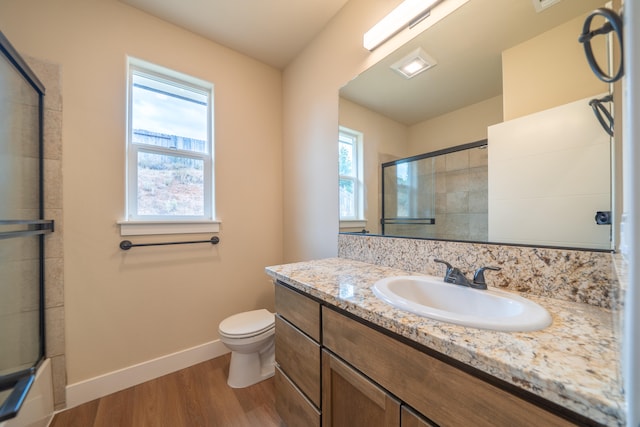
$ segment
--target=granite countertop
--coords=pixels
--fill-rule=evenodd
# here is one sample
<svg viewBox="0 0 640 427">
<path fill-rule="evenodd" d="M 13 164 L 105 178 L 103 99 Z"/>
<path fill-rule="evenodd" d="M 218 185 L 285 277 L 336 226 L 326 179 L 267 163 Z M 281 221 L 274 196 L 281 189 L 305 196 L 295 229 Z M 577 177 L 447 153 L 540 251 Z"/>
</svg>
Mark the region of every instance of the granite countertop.
<svg viewBox="0 0 640 427">
<path fill-rule="evenodd" d="M 624 403 L 621 389 L 619 343 L 615 335 L 612 311 L 600 307 L 525 294 L 521 295 L 545 307 L 554 319 L 552 325 L 538 332 L 499 332 L 465 327 L 429 319 L 397 309 L 378 299 L 370 289 L 375 282 L 384 277 L 420 274 L 341 258 L 330 258 L 319 260 L 266 267 L 267 274 L 319 299 L 482 371 L 567 408 L 605 425 L 624 426 Z"/>
</svg>

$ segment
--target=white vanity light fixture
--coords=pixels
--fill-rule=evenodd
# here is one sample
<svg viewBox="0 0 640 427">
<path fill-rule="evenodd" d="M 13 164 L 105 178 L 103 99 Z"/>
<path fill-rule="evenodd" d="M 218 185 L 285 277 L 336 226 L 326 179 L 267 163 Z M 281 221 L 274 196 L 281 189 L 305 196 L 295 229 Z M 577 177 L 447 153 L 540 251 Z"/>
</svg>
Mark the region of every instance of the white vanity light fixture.
<svg viewBox="0 0 640 427">
<path fill-rule="evenodd" d="M 421 48 L 417 48 L 403 58 L 391 65 L 391 68 L 407 79 L 412 78 L 426 70 L 437 65 L 437 61 L 429 55 Z"/>
<path fill-rule="evenodd" d="M 402 30 L 407 27 L 412 27 L 417 24 L 429 15 L 430 8 L 441 0 L 405 0 L 363 35 L 363 45 L 367 50 L 371 51 Z"/>
</svg>

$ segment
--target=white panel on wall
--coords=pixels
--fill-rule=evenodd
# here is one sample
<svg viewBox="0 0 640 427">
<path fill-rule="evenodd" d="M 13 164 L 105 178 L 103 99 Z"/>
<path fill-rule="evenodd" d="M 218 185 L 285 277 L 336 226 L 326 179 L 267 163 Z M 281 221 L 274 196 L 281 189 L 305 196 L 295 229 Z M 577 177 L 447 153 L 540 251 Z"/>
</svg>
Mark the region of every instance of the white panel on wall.
<svg viewBox="0 0 640 427">
<path fill-rule="evenodd" d="M 610 139 L 598 122 L 588 102 L 592 98 L 588 98 L 488 127 L 489 165 L 488 181 L 489 241 L 603 249 L 610 249 L 610 225 L 596 225 L 594 217 L 597 211 L 611 211 L 610 152 Z"/>
</svg>

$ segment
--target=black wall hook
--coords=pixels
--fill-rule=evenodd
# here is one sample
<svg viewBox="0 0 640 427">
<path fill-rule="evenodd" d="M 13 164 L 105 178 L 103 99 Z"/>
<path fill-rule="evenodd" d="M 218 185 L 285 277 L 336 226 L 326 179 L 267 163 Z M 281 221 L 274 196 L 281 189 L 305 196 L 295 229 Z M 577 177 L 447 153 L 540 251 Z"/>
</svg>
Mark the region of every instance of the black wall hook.
<svg viewBox="0 0 640 427">
<path fill-rule="evenodd" d="M 612 83 L 620 79 L 624 73 L 623 48 L 623 23 L 621 17 L 615 12 L 607 8 L 598 8 L 589 14 L 585 20 L 582 33 L 577 40 L 583 44 L 588 63 L 596 76 L 601 80 L 608 83 Z M 620 63 L 617 71 L 612 77 L 603 71 L 597 62 L 594 56 L 591 44 L 591 39 L 596 36 L 606 34 L 613 31 L 619 39 L 621 56 Z M 591 30 L 591 23 L 596 16 L 603 16 L 607 21 L 602 27 L 595 30 Z"/>
</svg>

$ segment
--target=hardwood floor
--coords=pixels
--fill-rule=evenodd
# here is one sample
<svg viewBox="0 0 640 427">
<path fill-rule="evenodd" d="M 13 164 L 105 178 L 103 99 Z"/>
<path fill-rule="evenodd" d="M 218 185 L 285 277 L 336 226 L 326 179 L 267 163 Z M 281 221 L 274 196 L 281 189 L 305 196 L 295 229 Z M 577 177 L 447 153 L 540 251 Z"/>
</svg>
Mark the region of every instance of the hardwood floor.
<svg viewBox="0 0 640 427">
<path fill-rule="evenodd" d="M 228 427 L 285 427 L 275 410 L 275 395 L 273 378 L 243 389 L 231 389 L 226 383 L 230 355 L 225 355 L 84 404 L 55 415 L 49 427 Z"/>
</svg>

